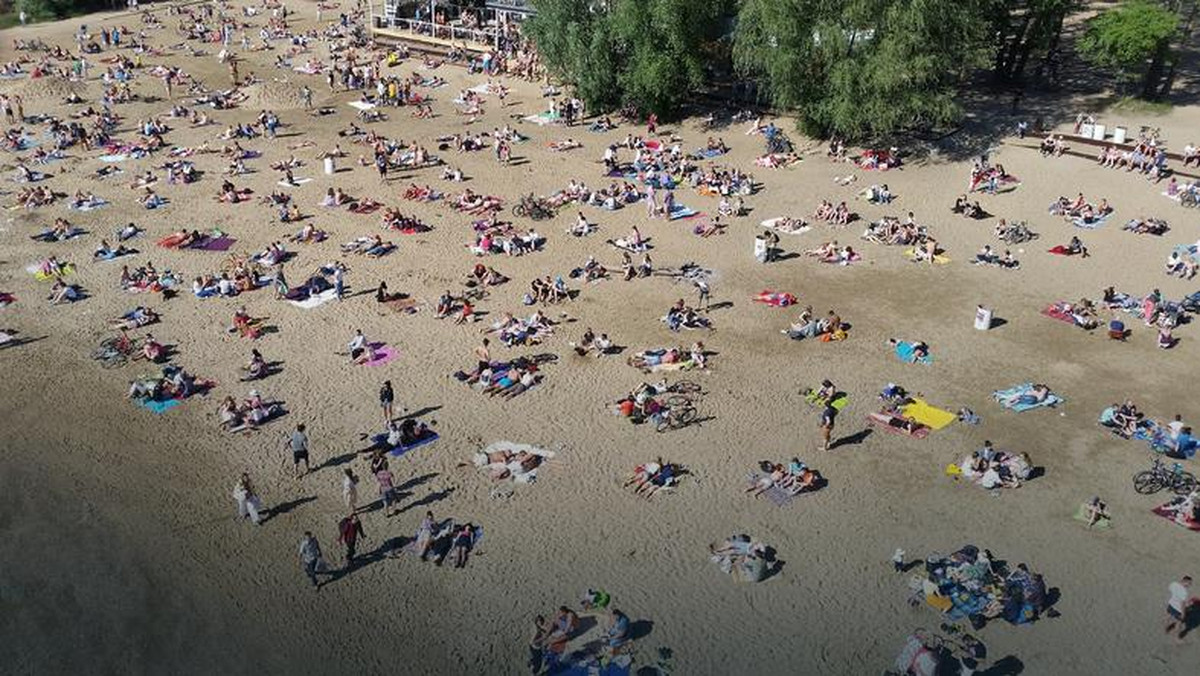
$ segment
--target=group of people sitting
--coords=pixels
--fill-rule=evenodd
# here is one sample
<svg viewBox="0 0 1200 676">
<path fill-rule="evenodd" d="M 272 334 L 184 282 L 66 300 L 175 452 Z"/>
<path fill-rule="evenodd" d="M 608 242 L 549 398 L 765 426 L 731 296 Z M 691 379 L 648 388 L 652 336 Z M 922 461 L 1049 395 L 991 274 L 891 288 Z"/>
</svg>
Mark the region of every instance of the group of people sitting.
<svg viewBox="0 0 1200 676">
<path fill-rule="evenodd" d="M 665 462 L 660 455 L 654 462 L 643 463 L 636 466 L 622 487 L 634 486 L 634 494 L 649 499 L 660 490 L 673 488 L 678 482 L 679 478 L 688 472 L 681 464 Z"/>
<path fill-rule="evenodd" d="M 823 221 L 836 225 L 845 225 L 854 219 L 855 214 L 850 211 L 845 201 L 841 202 L 835 206 L 829 201 L 822 200 L 813 214 L 812 219 Z"/>
<path fill-rule="evenodd" d="M 1054 215 L 1059 215 L 1070 220 L 1077 219 L 1086 224 L 1091 224 L 1098 220 L 1107 217 L 1114 210 L 1108 203 L 1106 199 L 1101 199 L 1099 203 L 1095 205 L 1088 202 L 1080 192 L 1074 201 L 1064 196 L 1060 196 L 1050 207 L 1049 212 Z"/>
<path fill-rule="evenodd" d="M 1030 478 L 1033 467 L 1027 453 L 1016 454 L 996 449 L 990 440 L 985 440 L 983 446 L 961 461 L 957 467 L 957 472 L 967 479 L 986 489 L 1005 488 L 1016 488 Z"/>
<path fill-rule="evenodd" d="M 984 245 L 976 254 L 972 263 L 978 265 L 987 265 L 999 267 L 1007 269 L 1018 269 L 1021 264 L 1016 260 L 1011 251 L 1006 249 L 1002 255 L 995 252 L 990 245 Z"/>
<path fill-rule="evenodd" d="M 798 495 L 804 492 L 816 490 L 823 484 L 823 480 L 819 473 L 808 466 L 798 458 L 793 457 L 787 466 L 779 463 L 763 462 L 764 474 L 755 478 L 751 478 L 750 485 L 744 492 L 750 493 L 756 498 L 771 489 L 780 489 L 791 495 Z"/>
<path fill-rule="evenodd" d="M 862 256 L 849 245 L 839 246 L 837 239 L 822 243 L 817 247 L 805 250 L 803 255 L 815 258 L 821 262 L 846 266 L 859 260 Z"/>
<path fill-rule="evenodd" d="M 814 314 L 811 306 L 806 306 L 799 315 L 796 321 L 792 323 L 788 329 L 780 331 L 793 340 L 799 340 L 816 338 L 824 342 L 842 340 L 847 337 L 847 330 L 840 317 L 833 309 L 829 310 L 826 316 L 818 318 Z"/>
<path fill-rule="evenodd" d="M 926 228 L 917 224 L 911 218 L 911 213 L 910 218 L 902 221 L 899 217 L 886 216 L 868 225 L 861 238 L 867 241 L 879 244 L 904 246 L 915 244 L 926 232 Z"/>
<path fill-rule="evenodd" d="M 238 402 L 231 396 L 227 396 L 218 407 L 218 415 L 220 419 L 220 426 L 227 431 L 238 431 L 248 429 L 254 429 L 276 417 L 282 412 L 282 408 L 279 404 L 265 401 L 257 390 L 252 389 L 245 400 Z"/>
<path fill-rule="evenodd" d="M 686 305 L 680 298 L 667 312 L 661 319 L 672 332 L 677 332 L 681 329 L 714 329 L 710 318 L 702 314 L 695 308 Z"/>
</svg>

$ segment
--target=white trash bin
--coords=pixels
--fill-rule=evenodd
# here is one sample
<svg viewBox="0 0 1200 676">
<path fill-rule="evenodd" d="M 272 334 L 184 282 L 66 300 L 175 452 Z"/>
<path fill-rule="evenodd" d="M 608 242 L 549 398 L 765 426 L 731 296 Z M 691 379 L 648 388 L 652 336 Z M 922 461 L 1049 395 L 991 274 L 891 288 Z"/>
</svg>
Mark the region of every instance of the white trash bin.
<svg viewBox="0 0 1200 676">
<path fill-rule="evenodd" d="M 974 328 L 978 330 L 985 331 L 991 328 L 993 320 L 993 310 L 980 305 L 978 305 L 974 322 Z"/>
<path fill-rule="evenodd" d="M 331 175 L 335 173 L 335 158 L 331 156 L 324 157 L 324 174 Z"/>
<path fill-rule="evenodd" d="M 1080 127 L 1080 135 L 1085 138 L 1092 138 L 1093 131 L 1094 125 L 1090 123 L 1083 123 Z"/>
<path fill-rule="evenodd" d="M 1125 144 L 1127 137 L 1127 128 L 1120 126 L 1114 127 L 1112 141 L 1116 144 Z"/>
<path fill-rule="evenodd" d="M 1106 126 L 1102 124 L 1096 124 L 1093 128 L 1093 134 L 1092 138 L 1095 140 L 1102 141 L 1105 139 Z"/>
</svg>

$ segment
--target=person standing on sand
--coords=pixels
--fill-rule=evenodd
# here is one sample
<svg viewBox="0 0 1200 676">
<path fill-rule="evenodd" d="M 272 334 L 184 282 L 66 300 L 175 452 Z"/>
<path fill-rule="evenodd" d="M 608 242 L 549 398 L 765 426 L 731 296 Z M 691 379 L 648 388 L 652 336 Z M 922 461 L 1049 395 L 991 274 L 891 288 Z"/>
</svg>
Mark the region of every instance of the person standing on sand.
<svg viewBox="0 0 1200 676">
<path fill-rule="evenodd" d="M 1170 635 L 1178 626 L 1178 631 L 1174 636 L 1176 642 L 1180 642 L 1189 628 L 1187 618 L 1190 608 L 1198 600 L 1191 596 L 1189 591 L 1192 583 L 1192 577 L 1184 575 L 1179 581 L 1173 582 L 1168 586 L 1169 597 L 1167 607 L 1168 617 L 1165 632 Z"/>
<path fill-rule="evenodd" d="M 829 451 L 831 447 L 831 435 L 834 427 L 837 414 L 837 410 L 833 407 L 831 402 L 827 401 L 822 412 L 819 423 L 822 436 L 822 450 Z"/>
<path fill-rule="evenodd" d="M 305 431 L 307 427 L 303 424 L 299 424 L 284 447 L 290 447 L 292 453 L 295 473 L 295 477 L 298 479 L 311 471 L 309 461 L 309 442 Z M 302 474 L 299 468 L 302 461 L 304 465 L 304 470 Z"/>
<path fill-rule="evenodd" d="M 357 501 L 358 497 L 357 490 L 359 480 L 351 468 L 345 468 L 342 486 L 342 491 L 343 501 L 352 514 L 357 511 Z"/>
<path fill-rule="evenodd" d="M 696 278 L 693 283 L 698 292 L 697 310 L 708 310 L 710 306 L 710 289 L 706 281 L 700 278 Z"/>
<path fill-rule="evenodd" d="M 387 379 L 384 383 L 379 392 L 379 399 L 385 419 L 385 423 L 392 421 L 393 416 L 394 393 L 391 381 Z"/>
<path fill-rule="evenodd" d="M 279 300 L 285 298 L 289 291 L 288 285 L 285 278 L 283 265 L 281 262 L 275 269 L 273 279 L 273 284 L 275 292 L 275 300 Z"/>
<path fill-rule="evenodd" d="M 313 92 L 307 85 L 303 85 L 300 91 L 300 96 L 304 103 L 306 109 L 312 109 L 312 100 Z"/>
<path fill-rule="evenodd" d="M 338 540 L 345 548 L 345 567 L 349 568 L 353 563 L 356 553 L 357 542 L 359 537 L 367 538 L 358 515 L 353 513 L 339 521 L 338 527 L 339 535 Z"/>
<path fill-rule="evenodd" d="M 261 501 L 254 488 L 248 473 L 243 473 L 235 485 L 232 495 L 237 505 L 239 519 L 249 518 L 256 525 L 262 525 L 259 511 L 262 507 Z"/>
<path fill-rule="evenodd" d="M 345 284 L 345 276 L 346 268 L 340 261 L 334 266 L 333 279 L 336 298 L 340 301 L 344 298 Z"/>
<path fill-rule="evenodd" d="M 322 552 L 318 541 L 310 531 L 306 531 L 300 544 L 299 555 L 304 570 L 315 589 L 320 589 L 320 584 L 317 578 L 317 574 L 328 574 L 328 565 L 323 558 Z"/>
</svg>

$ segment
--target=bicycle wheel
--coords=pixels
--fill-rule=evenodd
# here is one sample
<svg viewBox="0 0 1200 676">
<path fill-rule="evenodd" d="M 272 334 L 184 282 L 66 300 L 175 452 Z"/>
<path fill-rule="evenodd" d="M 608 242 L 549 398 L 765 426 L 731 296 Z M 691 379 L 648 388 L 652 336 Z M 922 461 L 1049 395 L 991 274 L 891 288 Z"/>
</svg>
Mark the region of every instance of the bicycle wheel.
<svg viewBox="0 0 1200 676">
<path fill-rule="evenodd" d="M 100 361 L 102 368 L 109 369 L 116 368 L 125 365 L 129 359 L 125 355 L 118 353 L 114 354 L 100 359 Z"/>
<path fill-rule="evenodd" d="M 687 407 L 691 405 L 692 401 L 690 397 L 679 394 L 669 396 L 665 399 L 665 403 L 667 406 L 672 408 L 677 407 Z"/>
<path fill-rule="evenodd" d="M 512 214 L 517 217 L 522 217 L 526 216 L 527 211 L 524 205 L 520 204 L 516 204 L 512 209 Z"/>
<path fill-rule="evenodd" d="M 669 412 L 668 413 L 659 415 L 654 418 L 656 432 L 662 433 L 672 428 L 671 422 L 673 414 Z"/>
<path fill-rule="evenodd" d="M 697 417 L 697 413 L 695 408 L 689 406 L 685 406 L 674 410 L 674 414 L 671 417 L 671 426 L 675 429 L 679 429 L 687 426 L 693 422 Z"/>
<path fill-rule="evenodd" d="M 1173 488 L 1175 493 L 1179 495 L 1187 495 L 1197 488 L 1197 480 L 1195 476 L 1188 472 L 1181 472 L 1175 480 Z"/>
<path fill-rule="evenodd" d="M 1159 474 L 1153 471 L 1143 471 L 1136 474 L 1133 478 L 1133 485 L 1137 493 L 1146 495 L 1156 493 L 1163 488 Z"/>
</svg>

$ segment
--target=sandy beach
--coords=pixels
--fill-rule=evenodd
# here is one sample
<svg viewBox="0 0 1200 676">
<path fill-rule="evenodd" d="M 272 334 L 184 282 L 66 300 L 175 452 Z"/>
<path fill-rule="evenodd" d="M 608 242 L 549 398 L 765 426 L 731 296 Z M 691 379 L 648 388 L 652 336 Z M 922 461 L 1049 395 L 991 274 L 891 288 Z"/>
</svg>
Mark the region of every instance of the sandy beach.
<svg viewBox="0 0 1200 676">
<path fill-rule="evenodd" d="M 189 157 L 203 176 L 195 184 L 154 186 L 170 203 L 154 211 L 140 208 L 128 183 L 167 160 L 166 151 L 114 164 L 125 173 L 98 181 L 100 151 L 69 147 L 66 158 L 38 167 L 56 192 L 91 191 L 111 204 L 84 214 L 57 203 L 0 214 L 0 290 L 18 299 L 0 311 L 0 325 L 34 341 L 0 351 L 0 664 L 4 673 L 525 673 L 532 620 L 599 587 L 632 619 L 634 671 L 659 665 L 665 648 L 674 674 L 878 674 L 890 666 L 909 632 L 942 622 L 934 608 L 908 605 L 910 575 L 893 572 L 891 552 L 902 547 L 912 562 L 972 544 L 1041 573 L 1057 593 L 1056 616 L 1018 627 L 996 620 L 974 634 L 987 645 L 990 674 L 1191 674 L 1200 662 L 1200 638 L 1193 632 L 1178 646 L 1162 633 L 1168 583 L 1200 570 L 1200 537 L 1151 513 L 1168 496 L 1135 494 L 1130 477 L 1152 463 L 1148 444 L 1116 438 L 1096 423 L 1104 407 L 1129 398 L 1156 420 L 1200 421 L 1192 390 L 1200 340 L 1194 321 L 1177 327 L 1173 349 L 1157 349 L 1154 329 L 1126 316 L 1132 334 L 1125 343 L 1042 316 L 1048 303 L 1098 297 L 1106 286 L 1139 297 L 1154 289 L 1176 301 L 1200 286 L 1162 272 L 1171 249 L 1200 239 L 1195 213 L 1160 195 L 1166 186 L 1077 157 L 1041 158 L 1034 139 L 1005 138 L 989 155 L 1022 181 L 1014 192 L 971 195 L 994 217 L 973 222 L 949 211 L 968 183 L 972 158 L 923 155 L 890 172 L 871 172 L 825 158 L 825 147 L 778 119 L 805 159 L 789 169 L 756 167 L 764 142 L 742 123 L 705 133 L 694 118 L 665 126 L 689 151 L 720 135 L 731 150 L 713 162 L 750 172 L 761 186 L 723 234 L 700 238 L 692 229 L 716 214 L 718 200 L 681 187 L 675 197 L 704 216 L 680 221 L 649 220 L 641 203 L 615 211 L 568 205 L 546 222 L 511 217 L 508 210 L 522 194 L 551 195 L 573 179 L 603 186 L 603 147 L 646 129 L 625 125 L 606 133 L 514 121 L 546 109 L 537 84 L 508 77 L 505 105 L 488 95 L 480 120 L 468 126 L 451 99 L 487 79 L 448 63 L 430 71 L 415 55 L 387 73 L 438 75 L 431 120 L 387 107 L 388 120 L 359 126 L 393 139 L 416 140 L 470 178 L 461 184 L 441 180 L 442 167 L 393 172 L 386 184 L 355 160 L 371 150 L 335 133 L 355 121 L 357 92 L 330 92 L 322 77 L 272 67 L 278 52 L 243 52 L 240 72 L 264 80 L 233 110 L 205 110 L 215 124 L 196 128 L 166 115 L 173 103 L 194 106 L 180 86 L 168 102 L 160 79 L 138 70 L 129 87 L 146 100 L 117 104 L 119 139 L 134 139 L 136 121 L 157 116 L 168 123 L 167 146 L 222 146 L 221 131 L 272 109 L 284 123 L 278 137 L 239 141 L 262 154 L 230 181 L 253 190 L 255 200 L 232 205 L 215 200 L 228 160 L 215 153 Z M 697 290 L 668 276 L 588 283 L 567 279 L 577 298 L 541 308 L 558 326 L 541 345 L 509 349 L 492 340 L 493 358 L 553 352 L 537 386 L 509 400 L 484 396 L 450 376 L 473 367 L 482 328 L 505 313 L 529 315 L 521 299 L 533 277 L 566 275 L 591 257 L 617 271 L 621 254 L 604 242 L 636 227 L 652 239 L 654 264 L 666 269 L 692 262 L 711 270 L 713 331 L 671 332 L 659 319 L 678 298 L 694 304 Z M 256 199 L 283 189 L 329 238 L 316 244 L 289 244 L 288 276 L 294 285 L 322 263 L 345 262 L 348 297 L 307 310 L 274 299 L 271 288 L 203 301 L 189 293 L 193 277 L 218 271 L 226 253 L 161 248 L 154 242 L 180 229 L 219 229 L 237 240 L 232 251 L 253 253 L 300 230 Z M 345 467 L 361 476 L 360 503 L 376 498 L 361 437 L 383 430 L 376 392 L 390 378 L 400 407 L 434 425 L 441 439 L 390 461 L 402 499 L 398 515 L 364 511 L 363 562 L 313 592 L 296 557 L 302 532 L 313 531 L 334 563 Z M 158 369 L 141 362 L 106 370 L 89 357 L 115 317 L 140 304 L 155 308 L 163 320 L 149 328 L 188 372 L 217 381 L 213 391 L 157 416 L 126 399 L 130 379 Z M 624 363 L 634 352 L 698 341 L 709 349 L 708 368 L 666 377 L 699 383 L 698 424 L 661 434 L 613 414 L 612 403 L 652 376 Z M 472 216 L 400 196 L 414 182 L 454 195 L 466 188 L 506 200 L 499 217 L 546 235 L 544 250 L 523 256 L 474 256 Z M 881 432 L 864 423 L 887 383 L 897 383 L 949 412 L 968 407 L 983 419 L 977 426 L 955 422 L 921 440 Z M 486 535 L 463 569 L 425 564 L 396 547 L 413 536 L 425 512 L 482 526 Z M 0 94 L 23 96 L 25 114 L 60 116 L 100 103 L 105 51 L 85 82 L 19 78 L 0 81 Z M 1029 457 L 1044 473 L 1015 490 L 987 491 L 943 473 L 986 441 Z M 785 260 L 760 265 L 752 254 L 760 220 L 810 215 L 821 200 L 846 201 L 861 220 L 780 237 Z M 781 507 L 746 494 L 746 474 L 796 456 L 821 472 L 828 486 Z M 773 547 L 783 566 L 762 584 L 736 582 L 709 561 L 708 544 L 745 532 Z M 462 462 L 501 439 L 556 450 L 531 485 L 497 482 Z M 936 236 L 950 263 L 915 265 L 898 248 L 859 240 L 867 222 L 911 213 Z M 512 278 L 475 304 L 482 320 L 460 326 L 433 313 L 442 292 L 458 293 L 477 261 Z M 285 404 L 287 414 L 249 435 L 221 431 L 216 407 L 224 397 L 245 398 L 252 387 Z M 527 137 L 506 167 L 482 151 L 436 150 L 438 137 L 508 125 Z M 433 227 L 413 236 L 380 229 L 380 216 L 318 206 L 328 188 L 380 201 Z M 73 263 L 87 299 L 55 307 L 25 267 L 51 255 Z M 144 67 L 175 65 L 213 89 L 230 87 L 216 44 L 189 43 L 207 54 L 144 55 Z M 689 468 L 677 487 L 646 500 L 621 487 L 635 466 L 658 457 Z M 833 308 L 851 327 L 844 342 L 791 341 L 782 333 L 806 304 L 820 315 Z M 837 420 L 832 451 L 820 451 L 819 413 L 798 392 L 829 378 L 851 398 Z M 147 262 L 179 273 L 187 284 L 175 298 L 122 292 L 119 272 Z M 1046 213 L 1049 203 L 1081 193 L 1115 207 L 1106 226 L 1085 231 Z M 1018 414 L 998 406 L 990 393 L 1026 382 L 1047 382 L 1065 403 Z M 80 18 L 3 31 L 0 61 L 15 60 L 14 37 L 71 47 Z M 251 474 L 270 515 L 259 528 L 237 519 L 230 492 L 242 471 Z M 1175 150 L 1195 139 L 1200 107 L 1180 106 L 1153 121 Z M 398 357 L 379 367 L 353 366 L 342 353 L 356 330 L 395 349 Z M 110 262 L 91 260 L 99 241 L 132 220 L 146 232 L 127 243 L 140 253 Z M 307 425 L 315 471 L 297 481 L 284 443 L 297 423 Z M 853 266 L 825 265 L 799 253 L 834 238 L 862 253 Z M 590 327 L 625 348 L 620 355 L 578 357 L 568 345 Z M 1071 516 L 1093 494 L 1107 501 L 1115 527 L 1090 531 Z M 341 253 L 339 243 L 379 233 L 398 248 L 378 260 Z M 240 306 L 276 329 L 253 342 L 225 330 Z M 1007 248 L 991 232 L 997 218 L 1027 222 L 1039 239 Z M 278 374 L 253 384 L 238 381 L 252 347 L 282 367 Z M 88 231 L 83 237 L 51 244 L 29 239 L 59 216 Z M 887 339 L 926 341 L 935 359 L 930 365 L 901 363 Z M 420 311 L 400 314 L 373 301 L 379 281 L 418 300 Z M 968 264 L 984 244 L 1012 249 L 1020 270 Z M 294 153 L 309 183 L 284 190 L 270 165 Z M 1134 217 L 1165 218 L 1172 228 L 1160 238 L 1121 230 Z M 5 152 L 0 202 L 13 204 L 18 152 Z M 752 301 L 764 289 L 796 294 L 799 307 L 777 308 Z M 1090 248 L 1088 259 L 1047 254 L 1075 234 Z M 875 206 L 856 194 L 874 183 L 887 183 L 896 200 Z M 348 154 L 334 175 L 324 175 L 318 155 L 338 144 Z M 88 27 L 139 24 L 136 14 L 87 16 Z M 580 209 L 600 229 L 581 239 L 566 233 Z M 292 29 L 317 28 L 315 3 L 301 2 Z M 164 16 L 150 43 L 174 45 L 176 17 Z M 972 326 L 977 304 L 1004 320 L 986 333 Z M 331 115 L 310 115 L 297 92 L 306 84 Z M 554 153 L 546 145 L 569 137 L 583 147 Z M 1137 128 L 1141 120 L 1108 115 L 1104 122 Z M 63 104 L 73 90 L 86 102 Z"/>
</svg>

